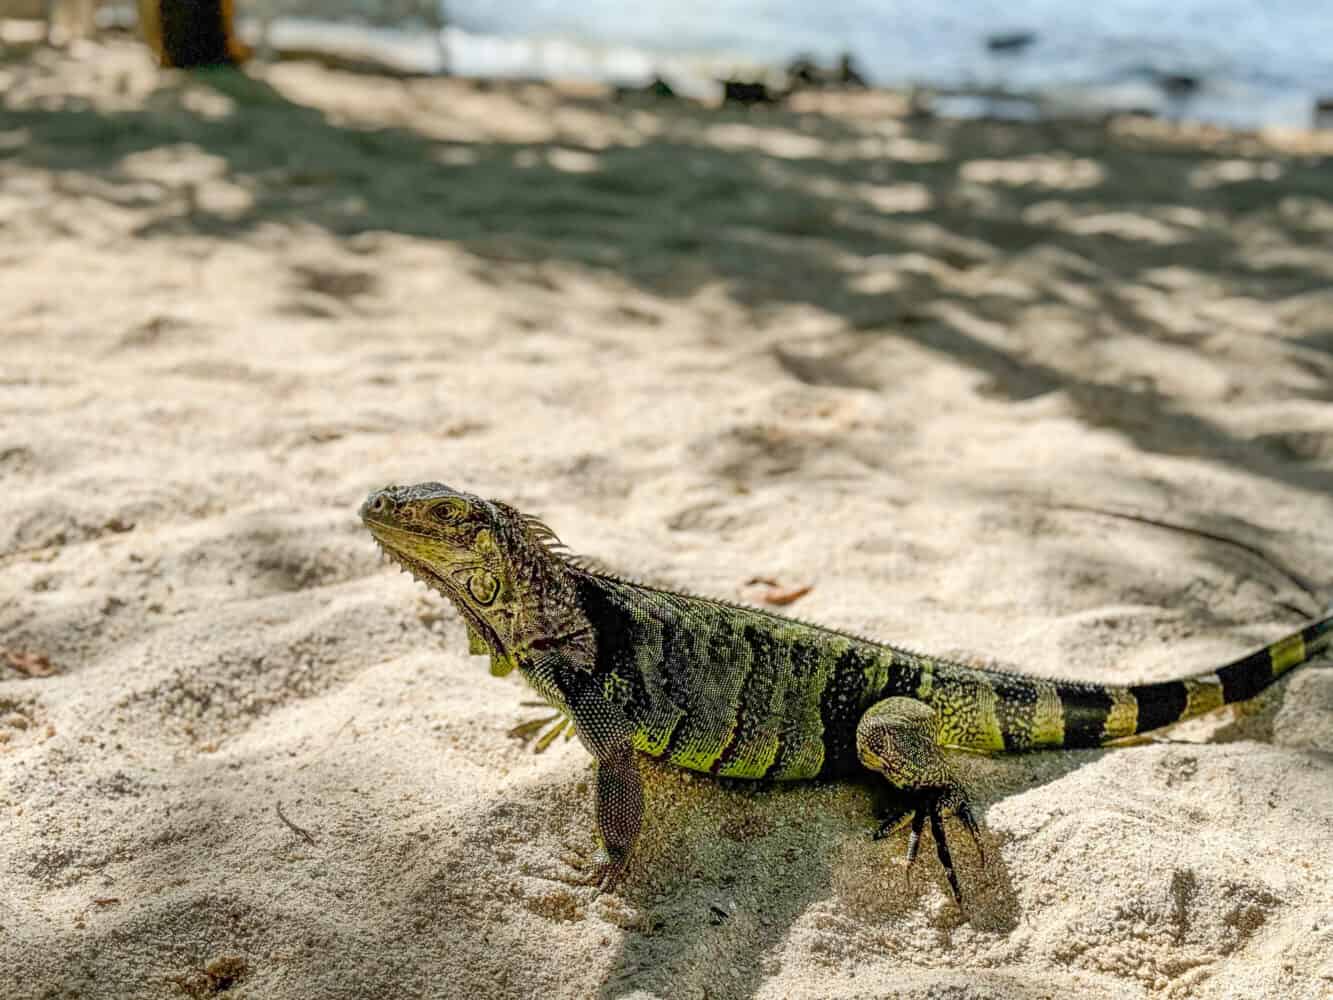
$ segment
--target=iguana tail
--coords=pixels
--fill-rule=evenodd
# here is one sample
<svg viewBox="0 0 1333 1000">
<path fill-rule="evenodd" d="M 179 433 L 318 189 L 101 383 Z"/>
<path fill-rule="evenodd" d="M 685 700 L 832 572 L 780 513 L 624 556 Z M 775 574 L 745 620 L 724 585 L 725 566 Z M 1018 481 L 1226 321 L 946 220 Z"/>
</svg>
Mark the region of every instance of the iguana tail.
<svg viewBox="0 0 1333 1000">
<path fill-rule="evenodd" d="M 1207 673 L 1176 680 L 1123 687 L 1118 686 L 1060 691 L 1066 721 L 1063 746 L 1071 747 L 1103 745 L 1204 714 L 1219 707 L 1252 698 L 1294 668 L 1317 656 L 1333 642 L 1333 612 L 1321 619 L 1258 650 Z"/>
<path fill-rule="evenodd" d="M 1209 712 L 1224 705 L 1250 699 L 1290 671 L 1333 646 L 1333 611 L 1331 607 L 1325 616 L 1267 646 L 1209 672 L 1182 679 L 1130 686 L 1104 685 L 1033 678 L 1028 675 L 969 670 L 938 669 L 928 692 L 916 695 L 934 707 L 941 721 L 941 742 L 946 746 L 985 751 L 1014 751 L 1052 747 L 1078 748 L 1102 746 Z"/>
</svg>

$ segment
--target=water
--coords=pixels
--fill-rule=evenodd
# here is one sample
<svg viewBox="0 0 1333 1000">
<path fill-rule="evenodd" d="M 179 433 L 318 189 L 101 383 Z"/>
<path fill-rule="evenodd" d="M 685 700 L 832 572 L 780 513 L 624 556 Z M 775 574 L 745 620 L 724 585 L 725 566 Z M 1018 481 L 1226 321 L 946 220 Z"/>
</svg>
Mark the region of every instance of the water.
<svg viewBox="0 0 1333 1000">
<path fill-rule="evenodd" d="M 588 0 L 574 5 L 566 0 L 447 0 L 446 45 L 452 71 L 470 75 L 543 75 L 639 82 L 660 71 L 687 92 L 706 91 L 712 78 L 736 69 L 781 65 L 801 51 L 829 61 L 848 50 L 870 80 L 895 87 L 917 83 L 949 88 L 1001 86 L 1056 95 L 1099 106 L 1145 107 L 1238 126 L 1309 124 L 1315 96 L 1333 96 L 1333 0 L 1101 0 L 1095 3 L 1066 0 L 953 0 L 947 3 L 894 0 L 706 0 Z M 416 68 L 433 68 L 438 58 L 418 34 L 415 38 L 380 36 L 380 44 L 399 49 L 401 58 Z M 1035 31 L 1038 39 L 1024 51 L 1006 56 L 987 52 L 983 40 L 992 33 Z M 1154 82 L 1163 73 L 1196 75 L 1202 83 L 1197 92 L 1173 104 Z"/>
</svg>

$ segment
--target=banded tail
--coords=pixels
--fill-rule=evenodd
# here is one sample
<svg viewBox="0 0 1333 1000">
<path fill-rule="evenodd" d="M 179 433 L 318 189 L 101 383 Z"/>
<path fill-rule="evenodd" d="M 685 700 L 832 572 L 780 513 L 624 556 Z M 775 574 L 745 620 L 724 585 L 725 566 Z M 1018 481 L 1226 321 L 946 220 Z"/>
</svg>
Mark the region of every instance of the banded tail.
<svg viewBox="0 0 1333 1000">
<path fill-rule="evenodd" d="M 1101 685 L 1035 679 L 1030 676 L 971 671 L 961 674 L 939 671 L 927 700 L 941 716 L 943 744 L 957 747 L 989 751 L 1034 749 L 1044 747 L 1097 747 L 1205 714 L 1222 706 L 1250 699 L 1295 668 L 1311 660 L 1333 644 L 1333 611 L 1332 607 L 1325 616 L 1263 648 L 1209 672 L 1175 680 L 1131 686 Z"/>
<path fill-rule="evenodd" d="M 1179 721 L 1199 716 L 1220 706 L 1250 699 L 1287 673 L 1328 649 L 1333 639 L 1333 613 L 1265 647 L 1231 662 L 1210 673 L 1173 681 L 1108 689 L 1123 707 L 1119 718 L 1108 717 L 1102 732 L 1094 742 L 1080 745 L 1099 745 L 1129 736 L 1148 732 Z"/>
</svg>

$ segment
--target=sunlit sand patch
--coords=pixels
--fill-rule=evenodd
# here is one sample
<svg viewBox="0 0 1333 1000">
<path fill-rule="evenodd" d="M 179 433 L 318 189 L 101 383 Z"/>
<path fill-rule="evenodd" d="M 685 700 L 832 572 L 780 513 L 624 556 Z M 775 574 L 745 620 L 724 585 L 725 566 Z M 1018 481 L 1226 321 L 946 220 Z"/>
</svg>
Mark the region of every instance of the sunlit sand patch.
<svg viewBox="0 0 1333 1000">
<path fill-rule="evenodd" d="M 1087 158 L 1075 158 L 1058 154 L 1038 154 L 1010 160 L 973 160 L 961 165 L 960 175 L 963 179 L 981 183 L 1023 187 L 1028 186 L 1059 190 L 1083 190 L 1096 187 L 1102 184 L 1106 176 L 1105 170 L 1101 164 Z"/>
</svg>

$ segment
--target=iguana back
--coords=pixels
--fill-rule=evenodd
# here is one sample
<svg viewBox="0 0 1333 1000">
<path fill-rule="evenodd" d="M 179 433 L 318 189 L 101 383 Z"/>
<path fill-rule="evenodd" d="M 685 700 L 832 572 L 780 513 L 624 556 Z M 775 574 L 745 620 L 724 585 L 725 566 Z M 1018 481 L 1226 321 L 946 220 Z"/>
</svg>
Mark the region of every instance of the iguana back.
<svg viewBox="0 0 1333 1000">
<path fill-rule="evenodd" d="M 857 771 L 856 727 L 867 708 L 886 697 L 907 697 L 925 702 L 940 716 L 940 743 L 945 746 L 988 752 L 1102 745 L 1190 718 L 1254 695 L 1326 646 L 1333 630 L 1330 617 L 1217 670 L 1184 679 L 1133 686 L 1101 685 L 974 668 L 746 606 L 654 588 L 575 568 L 579 602 L 596 632 L 597 670 L 605 679 L 607 697 L 622 703 L 634 729 L 635 748 L 689 769 L 740 778 L 802 779 Z"/>
</svg>

